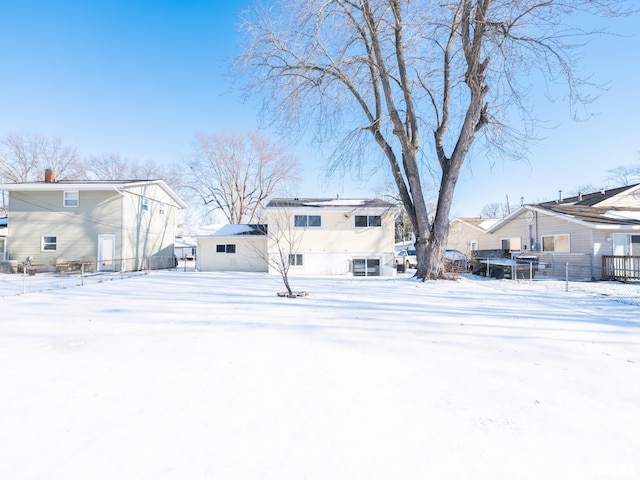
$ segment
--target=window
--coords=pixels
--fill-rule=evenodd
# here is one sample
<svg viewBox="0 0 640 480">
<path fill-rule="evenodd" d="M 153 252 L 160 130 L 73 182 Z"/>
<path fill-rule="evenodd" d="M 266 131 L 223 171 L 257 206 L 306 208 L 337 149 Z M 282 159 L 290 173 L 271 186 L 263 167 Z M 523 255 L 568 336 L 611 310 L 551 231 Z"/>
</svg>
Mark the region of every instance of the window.
<svg viewBox="0 0 640 480">
<path fill-rule="evenodd" d="M 79 192 L 77 191 L 64 191 L 63 194 L 63 206 L 66 207 L 78 207 L 79 205 Z"/>
<path fill-rule="evenodd" d="M 149 209 L 149 199 L 146 197 L 142 197 L 142 207 L 141 207 L 143 211 L 148 211 Z"/>
<path fill-rule="evenodd" d="M 53 236 L 43 236 L 42 238 L 41 247 L 41 251 L 45 252 L 46 251 L 56 251 L 57 247 L 57 237 Z"/>
<path fill-rule="evenodd" d="M 352 272 L 354 276 L 380 276 L 380 259 L 353 259 L 352 266 Z"/>
<path fill-rule="evenodd" d="M 515 251 L 520 251 L 521 249 L 521 239 L 518 237 L 515 237 L 511 238 L 507 238 L 501 239 L 501 246 L 502 250 Z"/>
<path fill-rule="evenodd" d="M 224 253 L 235 254 L 236 252 L 236 244 L 217 244 L 216 247 L 216 252 L 219 253 Z"/>
<path fill-rule="evenodd" d="M 303 255 L 301 254 L 290 254 L 289 257 L 289 265 L 292 266 L 303 266 Z"/>
<path fill-rule="evenodd" d="M 545 251 L 566 252 L 570 252 L 570 238 L 568 234 L 560 235 L 542 236 L 542 250 Z"/>
<path fill-rule="evenodd" d="M 159 211 L 160 215 L 165 215 L 166 207 L 165 209 L 165 204 L 161 203 L 159 205 Z"/>
<path fill-rule="evenodd" d="M 640 256 L 640 235 L 631 235 L 631 255 L 638 256 Z"/>
<path fill-rule="evenodd" d="M 317 215 L 295 215 L 294 222 L 294 227 L 321 227 L 321 216 Z"/>
<path fill-rule="evenodd" d="M 355 227 L 381 227 L 382 224 L 380 215 L 369 216 L 359 215 L 355 215 Z"/>
</svg>

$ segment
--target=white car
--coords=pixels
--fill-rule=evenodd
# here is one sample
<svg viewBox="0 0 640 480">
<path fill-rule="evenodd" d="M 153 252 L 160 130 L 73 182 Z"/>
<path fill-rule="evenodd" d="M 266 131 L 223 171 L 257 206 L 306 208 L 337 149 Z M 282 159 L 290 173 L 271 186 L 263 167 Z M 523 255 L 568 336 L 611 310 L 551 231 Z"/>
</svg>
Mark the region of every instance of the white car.
<svg viewBox="0 0 640 480">
<path fill-rule="evenodd" d="M 417 268 L 417 262 L 416 251 L 412 249 L 408 250 L 402 250 L 398 251 L 396 255 L 395 260 L 396 265 L 403 265 L 407 268 Z"/>
</svg>

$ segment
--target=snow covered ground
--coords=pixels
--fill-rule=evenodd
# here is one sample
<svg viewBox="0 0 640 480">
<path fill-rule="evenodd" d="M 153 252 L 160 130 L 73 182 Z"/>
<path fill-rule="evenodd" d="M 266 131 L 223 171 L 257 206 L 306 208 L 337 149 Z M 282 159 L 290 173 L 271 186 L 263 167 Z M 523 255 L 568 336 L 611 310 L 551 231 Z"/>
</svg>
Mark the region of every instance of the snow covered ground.
<svg viewBox="0 0 640 480">
<path fill-rule="evenodd" d="M 454 282 L 417 282 L 409 278 L 292 278 L 293 288 L 310 292 L 310 297 L 291 299 L 275 296 L 283 288 L 277 277 L 257 274 L 162 272 L 69 288 L 0 297 L 0 479 L 459 479 L 640 479 L 640 317 L 638 307 L 613 301 L 609 291 L 596 294 L 572 285 L 567 294 L 557 282 L 512 282 L 466 277 Z M 4 275 L 2 287 L 22 288 L 20 275 Z"/>
</svg>

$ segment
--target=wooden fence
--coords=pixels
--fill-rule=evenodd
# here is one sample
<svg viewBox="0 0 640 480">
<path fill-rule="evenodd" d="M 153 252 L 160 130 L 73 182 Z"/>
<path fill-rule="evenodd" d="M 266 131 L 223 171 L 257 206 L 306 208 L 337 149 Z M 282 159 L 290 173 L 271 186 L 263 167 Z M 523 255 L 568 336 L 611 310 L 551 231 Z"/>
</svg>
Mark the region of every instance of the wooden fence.
<svg viewBox="0 0 640 480">
<path fill-rule="evenodd" d="M 602 272 L 603 280 L 615 280 L 619 281 L 640 280 L 640 256 L 602 256 Z"/>
</svg>

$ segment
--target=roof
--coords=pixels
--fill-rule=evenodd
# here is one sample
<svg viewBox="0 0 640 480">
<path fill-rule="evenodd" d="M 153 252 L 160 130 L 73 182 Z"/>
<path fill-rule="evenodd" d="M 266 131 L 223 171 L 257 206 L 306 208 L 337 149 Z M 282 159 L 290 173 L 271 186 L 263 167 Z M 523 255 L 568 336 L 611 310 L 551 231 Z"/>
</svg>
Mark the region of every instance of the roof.
<svg viewBox="0 0 640 480">
<path fill-rule="evenodd" d="M 624 192 L 640 186 L 640 184 L 634 184 L 607 190 L 603 189 L 592 193 L 582 193 L 576 196 L 568 197 L 561 200 L 549 201 L 538 204 L 539 206 L 560 205 L 570 205 L 591 207 L 596 206 L 600 203 Z"/>
<path fill-rule="evenodd" d="M 534 205 L 530 209 L 538 209 L 545 212 L 566 216 L 575 221 L 587 223 L 593 225 L 616 226 L 640 226 L 640 201 L 637 206 L 626 206 L 618 207 L 609 202 L 602 206 L 604 202 L 625 192 L 636 189 L 640 184 L 635 184 L 607 190 L 603 189 L 596 192 L 569 197 L 562 200 L 544 202 Z"/>
<path fill-rule="evenodd" d="M 483 231 L 486 231 L 499 222 L 501 219 L 492 218 L 472 217 L 457 217 L 452 221 L 458 221 L 469 224 L 471 226 Z"/>
<path fill-rule="evenodd" d="M 593 224 L 608 225 L 640 225 L 640 208 L 632 209 L 634 208 L 596 207 L 581 205 L 549 204 L 541 204 L 536 206 L 541 210 L 563 215 L 576 220 Z"/>
<path fill-rule="evenodd" d="M 80 191 L 97 191 L 122 190 L 149 185 L 157 185 L 167 193 L 180 208 L 187 208 L 186 204 L 163 180 L 157 179 L 152 180 L 111 180 L 107 181 L 73 180 L 61 180 L 53 182 L 46 182 L 42 181 L 18 183 L 10 183 L 0 184 L 0 190 L 21 192 L 28 191 L 62 191 L 67 190 L 71 187 Z"/>
<path fill-rule="evenodd" d="M 267 204 L 266 208 L 333 208 L 338 209 L 351 208 L 381 208 L 386 209 L 395 208 L 397 207 L 393 204 L 381 199 L 348 199 L 334 198 L 328 199 L 324 198 L 277 198 L 272 200 Z"/>
<path fill-rule="evenodd" d="M 218 225 L 208 225 L 203 227 L 194 235 L 199 238 L 204 237 L 253 236 L 263 236 L 267 234 L 267 224 L 226 224 L 222 225 L 216 224 Z"/>
<path fill-rule="evenodd" d="M 197 246 L 197 242 L 192 238 L 190 237 L 176 237 L 174 240 L 174 247 L 177 248 L 193 248 Z"/>
</svg>

